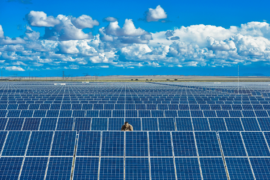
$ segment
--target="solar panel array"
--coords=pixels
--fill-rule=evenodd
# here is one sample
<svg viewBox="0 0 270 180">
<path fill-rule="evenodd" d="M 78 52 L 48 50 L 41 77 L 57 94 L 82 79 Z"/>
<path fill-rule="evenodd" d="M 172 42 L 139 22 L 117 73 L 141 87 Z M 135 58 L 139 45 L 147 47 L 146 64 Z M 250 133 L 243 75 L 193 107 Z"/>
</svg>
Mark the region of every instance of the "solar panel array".
<svg viewBox="0 0 270 180">
<path fill-rule="evenodd" d="M 91 83 L 87 84 L 69 83 L 65 86 L 53 86 L 42 83 L 11 83 L 0 85 L 0 179 L 163 179 L 267 179 L 270 175 L 270 89 L 264 86 L 253 86 L 249 84 L 240 88 L 239 95 L 237 86 L 203 86 L 203 83 L 191 86 L 186 83 Z M 133 125 L 134 132 L 121 132 L 120 128 L 126 120 Z"/>
</svg>

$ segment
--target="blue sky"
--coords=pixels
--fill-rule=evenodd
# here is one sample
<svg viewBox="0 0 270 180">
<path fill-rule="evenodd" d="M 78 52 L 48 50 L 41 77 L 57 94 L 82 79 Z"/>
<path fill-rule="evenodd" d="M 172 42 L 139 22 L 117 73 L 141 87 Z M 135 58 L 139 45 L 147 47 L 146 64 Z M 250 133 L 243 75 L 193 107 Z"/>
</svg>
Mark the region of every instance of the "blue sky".
<svg viewBox="0 0 270 180">
<path fill-rule="evenodd" d="M 237 66 L 240 66 L 240 76 L 270 76 L 270 28 L 269 24 L 270 16 L 268 9 L 270 2 L 261 0 L 253 1 L 217 1 L 211 0 L 201 1 L 197 0 L 189 1 L 170 0 L 140 1 L 119 0 L 115 1 L 108 0 L 98 1 L 67 0 L 63 1 L 43 0 L 2 0 L 0 4 L 0 66 L 4 75 L 14 75 L 25 76 L 29 74 L 37 76 L 60 76 L 63 70 L 71 76 L 81 76 L 86 73 L 90 75 L 166 75 L 225 75 L 232 76 L 237 75 Z"/>
</svg>

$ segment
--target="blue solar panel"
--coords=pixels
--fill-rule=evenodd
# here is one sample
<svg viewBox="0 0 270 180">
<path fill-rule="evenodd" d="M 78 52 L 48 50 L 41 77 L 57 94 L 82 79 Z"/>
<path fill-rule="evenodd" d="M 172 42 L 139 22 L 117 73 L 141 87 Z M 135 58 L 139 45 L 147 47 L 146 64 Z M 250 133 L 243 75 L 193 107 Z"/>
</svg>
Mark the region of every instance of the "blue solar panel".
<svg viewBox="0 0 270 180">
<path fill-rule="evenodd" d="M 8 110 L 13 109 L 17 109 L 18 105 L 19 104 L 9 104 L 7 109 L 10 109 Z"/>
<path fill-rule="evenodd" d="M 45 174 L 47 165 L 48 157 L 26 157 L 24 162 L 20 178 L 20 180 L 24 180 L 35 179 L 39 180 L 40 179 L 44 179 Z"/>
<path fill-rule="evenodd" d="M 142 130 L 147 131 L 156 131 L 158 130 L 157 119 L 158 118 L 142 118 Z"/>
<path fill-rule="evenodd" d="M 164 117 L 164 111 L 158 110 L 152 110 L 151 113 L 152 113 L 152 117 Z"/>
<path fill-rule="evenodd" d="M 200 180 L 201 178 L 200 171 L 199 167 L 198 160 L 197 158 L 175 158 L 175 162 L 177 174 L 178 179 L 186 179 L 190 180 L 191 179 L 196 180 Z"/>
<path fill-rule="evenodd" d="M 147 136 L 147 132 L 127 132 L 126 135 L 126 156 L 148 156 L 148 147 Z"/>
<path fill-rule="evenodd" d="M 162 131 L 175 131 L 175 127 L 174 120 L 173 118 L 159 118 L 158 120 L 159 126 L 159 130 Z"/>
<path fill-rule="evenodd" d="M 9 132 L 5 145 L 2 155 L 3 156 L 24 156 L 26 149 L 28 141 L 30 134 L 31 133 L 27 131 L 21 132 L 17 131 Z"/>
<path fill-rule="evenodd" d="M 46 109 L 44 110 L 50 109 L 50 104 L 41 104 L 40 107 L 40 109 Z"/>
<path fill-rule="evenodd" d="M 0 110 L 0 117 L 5 117 L 7 113 L 7 111 L 5 110 Z"/>
<path fill-rule="evenodd" d="M 205 117 L 216 117 L 216 115 L 215 111 L 205 111 L 203 112 Z"/>
<path fill-rule="evenodd" d="M 72 116 L 75 117 L 84 117 L 85 115 L 85 111 L 73 111 L 73 112 Z"/>
<path fill-rule="evenodd" d="M 174 180 L 176 179 L 175 174 L 175 172 L 173 160 L 172 158 L 151 158 L 151 178 L 154 180 Z"/>
<path fill-rule="evenodd" d="M 201 167 L 202 171 L 203 179 L 207 179 L 212 180 L 210 179 L 217 180 L 227 180 L 226 172 L 223 163 L 222 158 L 200 158 Z"/>
<path fill-rule="evenodd" d="M 37 104 L 30 104 L 29 109 L 34 109 L 32 110 L 36 109 L 39 109 L 39 106 L 41 105 Z"/>
<path fill-rule="evenodd" d="M 223 152 L 225 156 L 246 156 L 246 154 L 242 140 L 239 132 L 220 132 L 219 134 L 221 143 L 222 145 Z"/>
<path fill-rule="evenodd" d="M 126 110 L 126 117 L 137 117 L 137 111 L 135 110 Z"/>
<path fill-rule="evenodd" d="M 203 115 L 202 111 L 191 111 L 191 116 L 194 117 L 203 117 Z"/>
<path fill-rule="evenodd" d="M 241 111 L 229 111 L 230 115 L 230 117 L 242 117 Z"/>
<path fill-rule="evenodd" d="M 80 157 L 76 157 L 75 168 L 74 172 L 74 176 L 73 180 L 90 179 L 98 179 L 98 174 L 99 158 Z"/>
<path fill-rule="evenodd" d="M 216 111 L 217 115 L 217 117 L 229 117 L 229 115 L 228 111 Z"/>
<path fill-rule="evenodd" d="M 40 120 L 42 119 L 38 118 L 26 118 L 23 126 L 23 130 L 38 130 L 40 124 Z"/>
<path fill-rule="evenodd" d="M 256 179 L 264 180 L 265 179 L 269 179 L 270 175 L 270 158 L 250 158 L 250 163 L 251 161 L 252 166 Z"/>
<path fill-rule="evenodd" d="M 27 152 L 27 156 L 49 156 L 50 146 L 51 148 L 51 143 L 53 135 L 53 131 L 44 132 L 40 131 L 41 132 L 32 132 L 31 138 L 29 144 Z"/>
<path fill-rule="evenodd" d="M 33 113 L 33 110 L 22 110 L 21 115 L 20 113 L 20 117 L 32 117 Z"/>
<path fill-rule="evenodd" d="M 153 156 L 172 156 L 172 147 L 170 133 L 168 132 L 149 132 L 149 137 L 150 155 Z"/>
<path fill-rule="evenodd" d="M 90 130 L 91 120 L 91 118 L 76 118 L 75 123 L 74 131 L 75 130 L 79 131 L 84 130 Z"/>
<path fill-rule="evenodd" d="M 195 144 L 194 137 L 192 132 L 173 132 L 172 134 L 174 150 L 174 155 L 177 156 L 197 156 Z"/>
<path fill-rule="evenodd" d="M 190 118 L 176 118 L 176 122 L 177 130 L 180 131 L 191 131 L 193 130 L 191 120 Z"/>
<path fill-rule="evenodd" d="M 5 130 L 20 130 L 22 129 L 23 121 L 24 123 L 24 118 L 9 118 L 8 123 Z"/>
<path fill-rule="evenodd" d="M 123 180 L 124 164 L 124 159 L 122 158 L 101 158 L 100 171 L 100 180 Z"/>
<path fill-rule="evenodd" d="M 107 124 L 108 126 L 107 119 L 108 118 L 93 118 L 92 121 L 91 130 L 107 130 Z"/>
<path fill-rule="evenodd" d="M 221 156 L 221 154 L 217 138 L 215 132 L 195 132 L 196 139 L 198 150 L 199 155 L 202 156 Z"/>
<path fill-rule="evenodd" d="M 50 109 L 53 110 L 59 110 L 60 108 L 60 104 L 51 104 L 51 105 Z"/>
<path fill-rule="evenodd" d="M 82 107 L 82 105 L 80 104 L 72 104 L 72 109 L 75 110 L 80 110 Z"/>
<path fill-rule="evenodd" d="M 0 118 L 0 130 L 4 130 L 8 119 L 6 118 Z"/>
<path fill-rule="evenodd" d="M 178 117 L 190 117 L 190 112 L 188 111 L 178 111 Z"/>
<path fill-rule="evenodd" d="M 177 117 L 177 111 L 165 111 L 165 117 Z"/>
<path fill-rule="evenodd" d="M 230 177 L 230 179 L 243 179 L 248 180 L 248 179 L 252 180 L 254 179 L 250 166 L 249 162 L 247 158 L 226 158 L 226 162 Z"/>
<path fill-rule="evenodd" d="M 1 152 L 4 142 L 6 138 L 7 132 L 0 131 L 0 152 Z"/>
<path fill-rule="evenodd" d="M 270 156 L 270 154 L 264 138 L 262 133 L 260 132 L 242 132 L 243 139 L 249 156 Z"/>
<path fill-rule="evenodd" d="M 127 180 L 129 179 L 132 180 L 136 179 L 147 180 L 149 179 L 149 163 L 147 158 L 126 158 L 125 161 L 125 176 Z"/>
<path fill-rule="evenodd" d="M 123 156 L 124 154 L 124 133 L 122 132 L 103 132 L 102 139 L 102 148 L 101 155 L 104 156 Z"/>
<path fill-rule="evenodd" d="M 9 180 L 18 179 L 20 172 L 21 166 L 23 161 L 23 157 L 1 157 L 0 160 L 0 179 L 7 180 Z"/>
<path fill-rule="evenodd" d="M 48 110 L 46 116 L 47 117 L 58 117 L 59 115 L 59 110 Z"/>
<path fill-rule="evenodd" d="M 133 130 L 136 131 L 141 131 L 141 119 L 139 118 L 127 118 L 124 120 L 133 126 Z"/>
<path fill-rule="evenodd" d="M 72 115 L 72 111 L 65 110 L 61 110 L 60 113 L 59 117 L 71 117 Z"/>
<path fill-rule="evenodd" d="M 192 119 L 194 128 L 195 131 L 209 131 L 210 129 L 209 130 L 209 125 L 207 119 L 208 118 L 194 118 Z"/>
<path fill-rule="evenodd" d="M 224 121 L 223 118 L 209 118 L 209 123 L 212 131 L 226 131 L 226 126 Z"/>
<path fill-rule="evenodd" d="M 112 110 L 113 116 L 114 117 L 124 117 L 125 113 L 125 111 L 123 110 L 114 110 L 113 112 Z"/>
<path fill-rule="evenodd" d="M 20 110 L 9 110 L 7 116 L 8 117 L 19 117 L 21 112 Z"/>
<path fill-rule="evenodd" d="M 109 110 L 100 110 L 99 117 L 112 117 L 112 112 Z"/>
<path fill-rule="evenodd" d="M 59 118 L 58 121 L 57 130 L 72 130 L 73 124 L 73 118 Z"/>
<path fill-rule="evenodd" d="M 71 109 L 71 104 L 62 104 L 61 109 L 63 109 L 67 110 Z"/>
<path fill-rule="evenodd" d="M 54 137 L 53 144 L 51 152 L 51 156 L 73 156 L 74 149 L 75 143 L 76 132 L 74 131 L 56 131 Z"/>
<path fill-rule="evenodd" d="M 140 110 L 138 111 L 139 117 L 151 117 L 150 111 L 148 110 Z"/>
<path fill-rule="evenodd" d="M 243 126 L 244 126 L 245 131 L 260 131 L 260 129 L 257 123 L 257 120 L 254 118 L 241 118 Z"/>
<path fill-rule="evenodd" d="M 121 128 L 124 123 L 124 118 L 110 118 L 109 121 L 109 125 L 108 130 L 114 130 L 121 131 Z"/>
<path fill-rule="evenodd" d="M 254 113 L 254 111 L 242 111 L 244 117 L 256 117 Z"/>
<path fill-rule="evenodd" d="M 46 176 L 46 179 L 50 179 L 49 180 L 53 179 L 62 180 L 66 179 L 70 179 L 71 176 L 72 164 L 73 157 L 50 157 L 49 162 L 48 168 Z"/>
<path fill-rule="evenodd" d="M 259 117 L 268 117 L 268 115 L 266 111 L 255 111 L 256 116 Z"/>
<path fill-rule="evenodd" d="M 92 104 L 83 104 L 83 105 L 82 109 L 85 110 L 92 110 Z"/>
<path fill-rule="evenodd" d="M 99 132 L 93 132 L 81 131 L 79 134 L 79 139 L 78 143 L 77 156 L 99 156 L 100 146 L 100 141 L 101 133 Z"/>
<path fill-rule="evenodd" d="M 57 121 L 57 118 L 42 118 L 42 120 L 40 126 L 40 130 L 55 130 Z"/>
<path fill-rule="evenodd" d="M 257 118 L 260 125 L 262 131 L 270 131 L 270 118 Z"/>
<path fill-rule="evenodd" d="M 243 131 L 243 128 L 241 123 L 240 118 L 225 118 L 226 123 L 228 131 Z"/>
<path fill-rule="evenodd" d="M 86 117 L 98 117 L 99 111 L 87 111 Z"/>
</svg>

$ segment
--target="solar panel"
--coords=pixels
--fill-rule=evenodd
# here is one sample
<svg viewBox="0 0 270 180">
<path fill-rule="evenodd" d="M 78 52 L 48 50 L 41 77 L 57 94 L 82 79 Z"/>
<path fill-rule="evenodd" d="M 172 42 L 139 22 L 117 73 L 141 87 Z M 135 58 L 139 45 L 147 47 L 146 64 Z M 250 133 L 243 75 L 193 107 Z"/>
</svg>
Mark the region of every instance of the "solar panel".
<svg viewBox="0 0 270 180">
<path fill-rule="evenodd" d="M 204 112 L 204 117 L 216 117 L 216 115 L 215 111 L 204 111 L 203 114 Z"/>
<path fill-rule="evenodd" d="M 259 117 L 268 117 L 268 115 L 266 111 L 255 111 L 256 116 Z"/>
<path fill-rule="evenodd" d="M 76 118 L 75 121 L 75 125 L 74 130 L 80 131 L 83 130 L 90 130 L 91 120 L 91 118 Z"/>
<path fill-rule="evenodd" d="M 63 109 L 67 110 L 71 109 L 71 104 L 62 104 L 61 109 Z"/>
<path fill-rule="evenodd" d="M 230 117 L 242 117 L 241 111 L 229 111 Z"/>
<path fill-rule="evenodd" d="M 123 179 L 124 165 L 124 159 L 122 158 L 101 158 L 100 170 L 100 174 L 99 179 L 102 180 L 107 180 L 112 179 L 117 180 L 121 180 Z"/>
<path fill-rule="evenodd" d="M 73 180 L 90 179 L 98 179 L 98 174 L 99 158 L 97 158 L 91 157 L 93 158 L 87 157 L 76 157 L 75 168 L 74 172 L 74 176 Z"/>
<path fill-rule="evenodd" d="M 126 132 L 126 156 L 148 156 L 148 147 L 147 136 L 147 132 Z"/>
<path fill-rule="evenodd" d="M 152 117 L 164 117 L 164 112 L 160 110 L 152 110 L 151 113 L 152 113 Z"/>
<path fill-rule="evenodd" d="M 21 112 L 20 110 L 9 110 L 7 116 L 8 117 L 19 117 Z"/>
<path fill-rule="evenodd" d="M 138 111 L 139 117 L 151 117 L 150 111 L 148 110 L 140 110 Z"/>
<path fill-rule="evenodd" d="M 270 131 L 270 118 L 257 118 L 260 125 L 262 131 Z"/>
<path fill-rule="evenodd" d="M 255 179 L 262 179 L 260 180 L 267 179 L 269 176 L 270 178 L 270 158 L 250 158 L 250 162 L 251 162 L 255 177 L 257 178 Z"/>
<path fill-rule="evenodd" d="M 21 115 L 20 113 L 20 117 L 32 117 L 33 113 L 33 110 L 22 110 Z"/>
<path fill-rule="evenodd" d="M 242 111 L 243 116 L 246 117 L 256 117 L 254 113 L 254 111 Z"/>
<path fill-rule="evenodd" d="M 176 118 L 176 120 L 175 118 L 176 122 L 177 130 L 179 131 L 191 131 L 193 130 L 191 120 L 190 118 Z"/>
<path fill-rule="evenodd" d="M 197 158 L 175 158 L 175 163 L 176 167 L 177 177 L 180 179 L 190 179 L 199 180 L 201 179 L 200 170 Z"/>
<path fill-rule="evenodd" d="M 58 117 L 59 115 L 59 110 L 48 110 L 47 113 L 46 117 Z"/>
<path fill-rule="evenodd" d="M 142 118 L 142 130 L 147 131 L 158 131 L 157 118 Z"/>
<path fill-rule="evenodd" d="M 37 104 L 30 104 L 29 109 L 34 109 L 32 110 L 36 109 L 39 109 L 39 106 L 41 105 Z"/>
<path fill-rule="evenodd" d="M 92 118 L 92 121 L 91 130 L 107 130 L 107 124 L 108 126 L 107 119 L 108 118 Z"/>
<path fill-rule="evenodd" d="M 174 155 L 177 156 L 197 156 L 195 144 L 194 137 L 192 132 L 173 132 L 172 135 L 173 144 L 174 148 Z"/>
<path fill-rule="evenodd" d="M 7 111 L 5 110 L 0 110 L 0 117 L 5 117 L 7 113 Z"/>
<path fill-rule="evenodd" d="M 70 179 L 71 176 L 72 164 L 73 157 L 50 157 L 49 162 L 48 168 L 46 176 L 46 179 Z"/>
<path fill-rule="evenodd" d="M 103 132 L 102 139 L 102 146 L 101 155 L 104 156 L 123 156 L 124 154 L 124 133 L 122 132 Z"/>
<path fill-rule="evenodd" d="M 242 140 L 239 132 L 219 132 L 219 135 L 222 146 L 223 152 L 225 156 L 246 156 L 246 154 Z"/>
<path fill-rule="evenodd" d="M 174 167 L 173 158 L 151 158 L 151 178 L 159 180 L 159 179 L 174 180 L 176 179 L 175 175 L 175 171 Z"/>
<path fill-rule="evenodd" d="M 57 121 L 57 118 L 42 118 L 42 119 L 39 130 L 55 130 Z"/>
<path fill-rule="evenodd" d="M 46 131 L 42 131 L 38 132 L 32 132 L 30 141 L 29 143 L 27 152 L 27 156 L 49 156 L 49 153 L 51 145 L 53 135 L 53 131 L 49 131 L 45 132 Z"/>
<path fill-rule="evenodd" d="M 4 130 L 7 122 L 7 118 L 0 118 L 0 130 Z"/>
<path fill-rule="evenodd" d="M 98 117 L 99 111 L 93 111 L 95 110 L 91 111 L 87 111 L 86 116 L 87 117 Z"/>
<path fill-rule="evenodd" d="M 41 119 L 39 118 L 26 118 L 23 126 L 23 130 L 38 130 L 40 122 Z"/>
<path fill-rule="evenodd" d="M 153 156 L 172 156 L 172 147 L 170 133 L 168 132 L 149 132 L 149 137 L 150 155 Z"/>
<path fill-rule="evenodd" d="M 72 130 L 73 126 L 73 118 L 59 118 L 58 121 L 57 130 Z"/>
<path fill-rule="evenodd" d="M 226 126 L 224 121 L 223 118 L 209 118 L 208 121 L 209 119 L 209 123 L 212 131 L 226 131 Z"/>
<path fill-rule="evenodd" d="M 108 130 L 114 130 L 121 131 L 121 128 L 124 123 L 124 118 L 110 118 L 109 121 L 109 125 Z"/>
<path fill-rule="evenodd" d="M 149 163 L 147 158 L 126 158 L 125 161 L 125 179 L 128 180 L 128 179 L 132 180 L 137 179 L 148 180 L 149 178 Z"/>
<path fill-rule="evenodd" d="M 222 158 L 200 158 L 201 167 L 202 171 L 203 179 L 217 179 L 221 180 L 222 179 L 227 180 L 227 178 L 225 170 L 223 163 Z"/>
<path fill-rule="evenodd" d="M 217 138 L 215 132 L 195 132 L 195 134 L 198 150 L 199 156 L 221 156 L 221 154 Z"/>
<path fill-rule="evenodd" d="M 260 132 L 242 132 L 243 139 L 249 156 L 270 156 L 270 154 L 264 138 L 262 133 Z"/>
<path fill-rule="evenodd" d="M 178 117 L 190 117 L 190 112 L 188 111 L 178 111 Z"/>
<path fill-rule="evenodd" d="M 99 156 L 100 147 L 100 143 L 101 133 L 99 132 L 93 132 L 81 131 L 79 134 L 78 147 L 77 152 L 77 156 Z"/>
<path fill-rule="evenodd" d="M 20 179 L 24 180 L 35 179 L 44 179 L 45 174 L 47 165 L 48 157 L 26 157 L 24 161 L 24 162 L 21 174 Z"/>
<path fill-rule="evenodd" d="M 248 179 L 252 180 L 254 179 L 249 162 L 247 158 L 226 158 L 226 163 L 229 173 L 231 179 L 243 179 L 248 180 Z"/>
<path fill-rule="evenodd" d="M 196 131 L 209 131 L 210 129 L 209 130 L 209 125 L 207 119 L 208 118 L 192 118 L 194 129 Z"/>
<path fill-rule="evenodd" d="M 202 111 L 191 111 L 191 116 L 194 117 L 204 117 Z"/>
<path fill-rule="evenodd" d="M 133 130 L 136 131 L 141 131 L 141 119 L 139 118 L 127 118 L 124 120 L 133 126 Z"/>
<path fill-rule="evenodd" d="M 7 132 L 0 131 L 0 153 L 2 150 L 2 148 L 6 138 Z"/>
<path fill-rule="evenodd" d="M 26 131 L 21 132 L 17 131 L 10 131 L 7 138 L 4 149 L 2 153 L 2 156 L 24 156 L 27 146 L 28 141 L 30 134 L 30 132 Z"/>
<path fill-rule="evenodd" d="M 20 172 L 21 166 L 23 161 L 23 157 L 1 157 L 0 160 L 0 179 L 10 179 L 10 180 L 14 179 L 18 179 Z"/>
<path fill-rule="evenodd" d="M 175 131 L 175 127 L 174 120 L 173 118 L 159 118 L 158 120 L 159 126 L 159 130 L 162 131 Z"/>
<path fill-rule="evenodd" d="M 51 152 L 51 156 L 73 156 L 74 148 L 75 144 L 76 132 L 74 131 L 56 131 L 54 137 L 53 144 Z"/>
<path fill-rule="evenodd" d="M 257 120 L 254 118 L 241 118 L 243 126 L 244 126 L 245 131 L 260 131 L 260 129 L 257 123 Z"/>
<path fill-rule="evenodd" d="M 7 125 L 5 130 L 20 130 L 22 129 L 23 121 L 24 123 L 24 118 L 9 118 Z"/>
</svg>

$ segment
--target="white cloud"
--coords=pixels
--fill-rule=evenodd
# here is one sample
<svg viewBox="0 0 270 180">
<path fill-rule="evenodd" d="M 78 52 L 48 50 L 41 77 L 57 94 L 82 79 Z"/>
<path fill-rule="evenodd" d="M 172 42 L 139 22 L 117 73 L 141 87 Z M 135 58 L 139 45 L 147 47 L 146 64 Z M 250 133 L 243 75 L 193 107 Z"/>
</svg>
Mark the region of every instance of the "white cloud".
<svg viewBox="0 0 270 180">
<path fill-rule="evenodd" d="M 13 44 L 24 44 L 25 42 L 25 40 L 19 37 L 13 38 L 14 39 L 7 37 L 0 39 L 0 44 L 4 45 Z"/>
<path fill-rule="evenodd" d="M 0 26 L 0 38 L 4 38 L 4 32 L 1 24 Z"/>
<path fill-rule="evenodd" d="M 105 30 L 106 34 L 110 35 L 119 36 L 138 36 L 143 35 L 148 33 L 144 30 L 140 28 L 138 28 L 136 29 L 134 24 L 132 20 L 130 19 L 126 19 L 124 24 L 123 27 L 124 28 L 120 28 L 117 21 L 115 22 L 111 22 L 108 27 L 105 28 Z"/>
<path fill-rule="evenodd" d="M 112 17 L 107 17 L 103 19 L 108 22 L 113 22 L 118 21 L 116 18 Z"/>
<path fill-rule="evenodd" d="M 109 66 L 99 66 L 102 68 L 109 68 Z"/>
<path fill-rule="evenodd" d="M 53 16 L 48 16 L 47 18 L 47 14 L 41 11 L 30 11 L 30 13 L 26 15 L 26 18 L 28 22 L 31 26 L 46 27 L 52 27 L 60 23 L 60 21 L 59 20 L 54 18 Z"/>
<path fill-rule="evenodd" d="M 96 20 L 94 20 L 89 16 L 85 15 L 81 15 L 81 16 L 77 18 L 73 17 L 71 20 L 71 21 L 76 28 L 80 29 L 89 28 L 93 28 L 94 26 L 98 26 L 99 24 L 100 23 Z"/>
<path fill-rule="evenodd" d="M 25 71 L 23 68 L 15 66 L 11 66 L 4 68 L 9 71 Z"/>
<path fill-rule="evenodd" d="M 163 8 L 159 5 L 156 8 L 156 9 L 149 8 L 148 12 L 146 14 L 146 21 L 150 22 L 153 21 L 159 21 L 161 19 L 166 19 L 167 17 L 167 15 Z"/>
<path fill-rule="evenodd" d="M 58 46 L 59 50 L 60 53 L 64 53 L 71 54 L 79 53 L 79 51 L 76 47 L 77 41 L 73 41 L 71 40 L 69 41 L 65 41 L 59 42 Z"/>
</svg>

